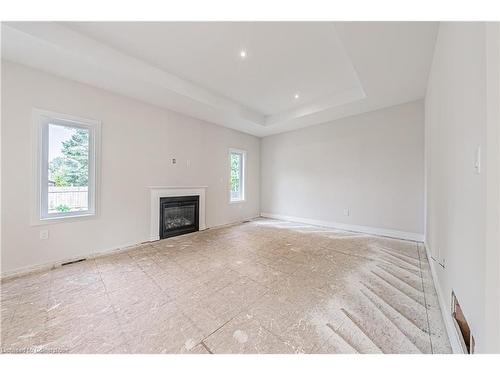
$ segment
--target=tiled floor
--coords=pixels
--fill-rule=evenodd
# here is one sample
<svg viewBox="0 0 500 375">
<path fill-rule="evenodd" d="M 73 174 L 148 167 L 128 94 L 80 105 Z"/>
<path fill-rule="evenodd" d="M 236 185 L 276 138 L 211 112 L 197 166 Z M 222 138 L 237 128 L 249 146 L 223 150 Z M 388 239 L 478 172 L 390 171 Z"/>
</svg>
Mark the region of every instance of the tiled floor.
<svg viewBox="0 0 500 375">
<path fill-rule="evenodd" d="M 424 248 L 417 243 L 331 230 L 312 226 L 261 219 L 252 222 L 200 232 L 143 245 L 115 255 L 102 257 L 40 273 L 3 281 L 1 293 L 1 346 L 3 351 L 27 351 L 89 353 L 419 353 L 446 353 L 450 352 Z"/>
</svg>

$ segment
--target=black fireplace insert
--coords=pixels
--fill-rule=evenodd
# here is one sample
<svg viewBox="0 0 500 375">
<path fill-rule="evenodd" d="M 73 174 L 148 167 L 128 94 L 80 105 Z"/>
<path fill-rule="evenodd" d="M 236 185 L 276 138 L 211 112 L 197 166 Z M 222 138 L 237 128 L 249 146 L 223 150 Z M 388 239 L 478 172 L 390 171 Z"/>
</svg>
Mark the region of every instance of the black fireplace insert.
<svg viewBox="0 0 500 375">
<path fill-rule="evenodd" d="M 199 196 L 182 196 L 180 197 L 164 197 L 160 198 L 160 218 L 159 235 L 161 239 L 197 231 L 199 230 Z"/>
</svg>

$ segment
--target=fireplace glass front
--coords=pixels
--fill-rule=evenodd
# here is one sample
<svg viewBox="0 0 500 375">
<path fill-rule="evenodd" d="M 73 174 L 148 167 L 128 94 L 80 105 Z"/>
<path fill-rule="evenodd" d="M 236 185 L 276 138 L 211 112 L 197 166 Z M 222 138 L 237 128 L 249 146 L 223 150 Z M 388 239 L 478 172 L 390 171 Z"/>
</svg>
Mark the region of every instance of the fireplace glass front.
<svg viewBox="0 0 500 375">
<path fill-rule="evenodd" d="M 185 196 L 181 197 L 166 197 L 160 198 L 160 239 L 171 237 L 192 232 L 199 230 L 199 196 Z"/>
</svg>

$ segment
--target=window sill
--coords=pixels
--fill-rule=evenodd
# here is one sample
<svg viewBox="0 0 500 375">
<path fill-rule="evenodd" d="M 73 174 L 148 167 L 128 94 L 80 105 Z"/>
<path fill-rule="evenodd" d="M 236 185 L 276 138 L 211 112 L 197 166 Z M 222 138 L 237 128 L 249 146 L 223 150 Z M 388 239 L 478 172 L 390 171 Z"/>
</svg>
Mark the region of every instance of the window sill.
<svg viewBox="0 0 500 375">
<path fill-rule="evenodd" d="M 236 204 L 245 203 L 246 201 L 246 199 L 241 199 L 243 200 L 235 200 L 229 201 L 229 204 Z"/>
</svg>

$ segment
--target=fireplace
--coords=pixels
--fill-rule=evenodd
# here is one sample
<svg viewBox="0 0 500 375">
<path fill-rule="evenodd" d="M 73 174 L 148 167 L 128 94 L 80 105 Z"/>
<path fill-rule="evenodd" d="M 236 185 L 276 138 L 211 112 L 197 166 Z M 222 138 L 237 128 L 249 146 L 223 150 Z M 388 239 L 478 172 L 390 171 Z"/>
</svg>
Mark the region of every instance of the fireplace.
<svg viewBox="0 0 500 375">
<path fill-rule="evenodd" d="M 199 195 L 194 196 L 186 196 L 164 197 L 160 197 L 160 212 L 159 216 L 160 220 L 159 231 L 159 237 L 162 239 L 187 233 L 194 232 L 199 230 Z"/>
</svg>

